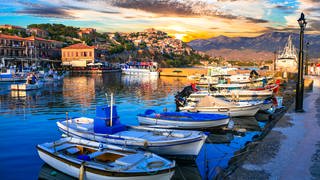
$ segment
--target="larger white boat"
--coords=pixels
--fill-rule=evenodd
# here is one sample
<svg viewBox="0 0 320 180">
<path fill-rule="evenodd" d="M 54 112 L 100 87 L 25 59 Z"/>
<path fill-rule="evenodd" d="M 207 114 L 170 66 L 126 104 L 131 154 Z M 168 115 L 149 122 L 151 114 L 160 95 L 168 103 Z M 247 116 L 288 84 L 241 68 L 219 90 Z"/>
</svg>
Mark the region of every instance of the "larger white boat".
<svg viewBox="0 0 320 180">
<path fill-rule="evenodd" d="M 235 89 L 227 90 L 229 89 L 224 89 L 222 90 L 215 91 L 207 90 L 203 90 L 195 92 L 191 94 L 190 94 L 189 98 L 199 98 L 204 97 L 209 95 L 218 98 L 223 98 L 229 100 L 239 101 L 250 100 L 263 100 L 268 98 L 272 96 L 273 95 L 273 91 L 272 89 L 258 90 L 253 90 Z"/>
<path fill-rule="evenodd" d="M 123 74 L 132 75 L 138 75 L 155 76 L 159 76 L 158 65 L 156 62 L 129 62 L 125 64 L 121 64 L 120 66 Z"/>
<path fill-rule="evenodd" d="M 249 116 L 253 116 L 258 112 L 261 107 L 263 103 L 263 102 L 259 101 L 255 102 L 231 102 L 209 96 L 206 96 L 201 98 L 195 99 L 192 101 L 187 101 L 187 103 L 179 108 L 180 111 L 194 112 L 203 113 L 209 113 L 227 115 L 231 117 Z"/>
<path fill-rule="evenodd" d="M 298 64 L 297 55 L 296 50 L 292 42 L 291 34 L 288 38 L 287 42 L 283 50 L 279 55 L 277 58 L 276 63 L 276 69 L 278 70 L 290 72 L 297 72 Z"/>
<path fill-rule="evenodd" d="M 64 138 L 57 141 L 37 145 L 37 150 L 41 159 L 54 168 L 69 175 L 80 179 L 97 180 L 104 179 L 111 180 L 115 179 L 120 180 L 133 180 L 141 179 L 145 180 L 154 179 L 170 179 L 174 173 L 175 163 L 161 157 L 155 154 L 147 152 L 138 151 L 121 147 L 75 138 Z"/>
<path fill-rule="evenodd" d="M 120 123 L 118 116 L 116 114 L 116 109 L 114 106 L 112 111 L 110 107 L 104 106 L 97 106 L 97 117 L 93 119 L 83 117 L 58 121 L 57 124 L 60 130 L 66 135 L 76 137 L 93 140 L 94 141 L 136 148 L 142 148 L 158 154 L 171 155 L 186 155 L 197 156 L 207 137 L 203 132 L 199 131 L 178 130 L 150 128 L 141 126 L 126 126 Z M 111 116 L 111 111 L 113 115 Z"/>
</svg>

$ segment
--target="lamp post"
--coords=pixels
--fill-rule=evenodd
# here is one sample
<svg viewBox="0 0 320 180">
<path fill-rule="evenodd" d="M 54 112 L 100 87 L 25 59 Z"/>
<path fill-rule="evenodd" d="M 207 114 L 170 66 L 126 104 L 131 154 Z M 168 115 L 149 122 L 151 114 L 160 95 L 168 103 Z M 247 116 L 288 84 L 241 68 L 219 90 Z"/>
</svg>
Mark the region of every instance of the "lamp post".
<svg viewBox="0 0 320 180">
<path fill-rule="evenodd" d="M 305 70 L 305 75 L 308 75 L 308 67 L 309 61 L 308 63 L 309 59 L 309 55 L 308 52 L 310 44 L 308 41 L 306 44 L 306 55 Z"/>
<path fill-rule="evenodd" d="M 303 107 L 303 98 L 304 88 L 303 69 L 303 52 L 304 40 L 303 42 L 304 35 L 304 31 L 307 23 L 306 21 L 303 13 L 301 13 L 301 17 L 297 20 L 299 24 L 300 28 L 300 48 L 299 53 L 298 72 L 298 79 L 296 87 L 296 98 L 295 111 L 298 112 L 304 112 Z"/>
</svg>

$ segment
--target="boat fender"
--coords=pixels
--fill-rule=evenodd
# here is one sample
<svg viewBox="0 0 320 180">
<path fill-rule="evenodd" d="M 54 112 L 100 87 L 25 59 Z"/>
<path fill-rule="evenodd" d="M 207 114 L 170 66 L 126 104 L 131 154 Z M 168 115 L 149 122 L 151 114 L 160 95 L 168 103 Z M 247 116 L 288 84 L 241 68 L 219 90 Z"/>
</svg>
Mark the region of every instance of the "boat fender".
<svg viewBox="0 0 320 180">
<path fill-rule="evenodd" d="M 102 151 L 104 148 L 103 144 L 101 142 L 99 145 L 99 151 Z"/>
<path fill-rule="evenodd" d="M 202 132 L 206 135 L 209 136 L 210 134 L 210 132 Z"/>
<path fill-rule="evenodd" d="M 148 146 L 148 141 L 147 140 L 143 142 L 145 143 L 143 144 L 144 148 L 147 148 Z"/>
</svg>

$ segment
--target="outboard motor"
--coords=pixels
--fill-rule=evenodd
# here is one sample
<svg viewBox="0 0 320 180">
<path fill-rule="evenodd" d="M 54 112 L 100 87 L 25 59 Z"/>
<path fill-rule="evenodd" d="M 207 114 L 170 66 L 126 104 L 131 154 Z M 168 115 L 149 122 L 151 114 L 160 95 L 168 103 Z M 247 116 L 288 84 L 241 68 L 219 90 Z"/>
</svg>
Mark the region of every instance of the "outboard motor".
<svg viewBox="0 0 320 180">
<path fill-rule="evenodd" d="M 254 78 L 259 77 L 259 74 L 254 70 L 253 69 L 250 73 L 250 77 L 251 79 Z"/>
<path fill-rule="evenodd" d="M 195 85 L 189 85 L 191 86 L 187 86 L 180 92 L 179 92 L 175 95 L 176 111 L 179 111 L 179 107 L 183 107 L 185 105 L 186 101 L 186 100 L 190 95 L 191 94 L 196 91 L 198 90 L 195 87 Z"/>
</svg>

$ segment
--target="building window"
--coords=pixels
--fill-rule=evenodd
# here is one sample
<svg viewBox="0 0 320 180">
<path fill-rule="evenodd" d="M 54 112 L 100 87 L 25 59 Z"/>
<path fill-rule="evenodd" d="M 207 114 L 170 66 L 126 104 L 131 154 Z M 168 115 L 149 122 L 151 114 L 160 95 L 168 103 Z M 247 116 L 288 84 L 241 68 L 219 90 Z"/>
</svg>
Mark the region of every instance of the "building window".
<svg viewBox="0 0 320 180">
<path fill-rule="evenodd" d="M 89 55 L 91 58 L 92 56 L 92 52 L 90 50 Z"/>
<path fill-rule="evenodd" d="M 63 57 L 66 57 L 66 53 L 64 51 L 63 53 Z"/>
<path fill-rule="evenodd" d="M 78 52 L 76 52 L 76 57 L 78 57 Z"/>
<path fill-rule="evenodd" d="M 84 52 L 84 57 L 87 57 L 87 52 Z"/>
<path fill-rule="evenodd" d="M 70 52 L 67 52 L 67 56 L 70 57 Z"/>
</svg>

